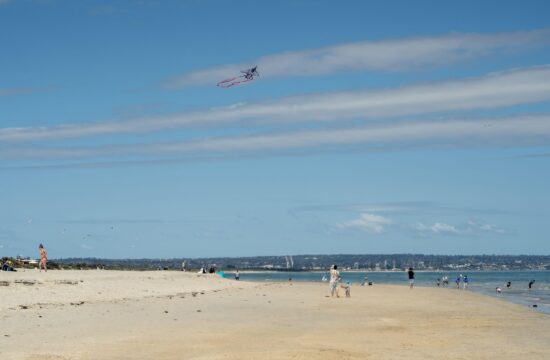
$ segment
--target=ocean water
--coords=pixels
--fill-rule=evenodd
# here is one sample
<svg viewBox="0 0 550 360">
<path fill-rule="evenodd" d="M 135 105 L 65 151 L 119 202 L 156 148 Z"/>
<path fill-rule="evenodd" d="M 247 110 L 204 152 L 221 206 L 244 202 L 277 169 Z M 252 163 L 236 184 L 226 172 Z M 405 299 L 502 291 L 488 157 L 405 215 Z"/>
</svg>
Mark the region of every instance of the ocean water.
<svg viewBox="0 0 550 360">
<path fill-rule="evenodd" d="M 497 271 L 493 272 L 486 271 L 470 272 L 415 272 L 415 286 L 430 287 L 437 287 L 437 279 L 446 275 L 449 279 L 449 288 L 456 287 L 455 280 L 460 274 L 467 275 L 469 280 L 469 290 L 523 305 L 550 315 L 550 271 Z M 292 281 L 321 282 L 323 276 L 329 276 L 327 272 L 248 272 L 240 273 L 240 281 L 288 281 L 290 277 Z M 361 286 L 366 276 L 373 285 L 382 284 L 399 284 L 408 286 L 408 278 L 406 272 L 341 272 L 342 282 L 350 281 L 352 286 Z M 531 290 L 528 289 L 528 284 L 531 280 L 536 280 Z M 225 277 L 234 278 L 234 273 L 225 273 Z M 503 289 L 501 294 L 496 293 L 496 287 Z M 506 285 L 509 280 L 512 286 L 508 289 Z"/>
</svg>

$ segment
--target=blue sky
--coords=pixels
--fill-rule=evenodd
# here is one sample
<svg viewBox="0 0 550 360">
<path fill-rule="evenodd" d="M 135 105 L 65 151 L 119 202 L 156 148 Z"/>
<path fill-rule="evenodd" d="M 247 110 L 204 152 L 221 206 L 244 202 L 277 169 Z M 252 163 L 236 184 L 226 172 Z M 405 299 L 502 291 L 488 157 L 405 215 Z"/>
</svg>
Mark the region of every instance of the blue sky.
<svg viewBox="0 0 550 360">
<path fill-rule="evenodd" d="M 0 255 L 35 255 L 39 241 L 45 244 L 51 257 L 179 257 L 273 255 L 321 253 L 550 254 L 548 238 L 550 159 L 550 6 L 547 1 L 386 1 L 377 3 L 361 1 L 116 1 L 0 0 Z M 256 64 L 261 75 L 254 81 L 227 89 L 216 87 L 216 82 L 238 75 L 240 70 Z"/>
</svg>

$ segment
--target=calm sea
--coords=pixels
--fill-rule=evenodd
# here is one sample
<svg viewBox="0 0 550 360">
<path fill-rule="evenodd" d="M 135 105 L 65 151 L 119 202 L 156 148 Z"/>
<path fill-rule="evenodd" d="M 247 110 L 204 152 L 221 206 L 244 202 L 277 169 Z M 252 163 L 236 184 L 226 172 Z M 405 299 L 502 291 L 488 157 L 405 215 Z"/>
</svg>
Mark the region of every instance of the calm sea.
<svg viewBox="0 0 550 360">
<path fill-rule="evenodd" d="M 456 287 L 455 280 L 459 274 L 467 275 L 469 280 L 469 290 L 477 292 L 534 308 L 536 304 L 536 310 L 550 314 L 550 271 L 504 271 L 492 272 L 484 271 L 482 272 L 416 272 L 415 285 L 426 287 L 437 287 L 437 279 L 448 275 L 450 288 Z M 240 273 L 240 280 L 245 281 L 288 281 L 290 277 L 292 281 L 321 282 L 323 277 L 328 276 L 328 272 L 260 272 L 248 273 Z M 408 285 L 408 278 L 406 272 L 341 272 L 343 282 L 350 281 L 353 286 L 361 286 L 366 276 L 373 285 L 380 284 L 397 284 Z M 528 288 L 528 282 L 536 280 L 530 291 Z M 225 273 L 225 277 L 234 278 L 234 273 Z M 496 287 L 502 288 L 502 294 L 496 294 Z M 507 288 L 506 283 L 511 281 L 511 287 Z"/>
</svg>

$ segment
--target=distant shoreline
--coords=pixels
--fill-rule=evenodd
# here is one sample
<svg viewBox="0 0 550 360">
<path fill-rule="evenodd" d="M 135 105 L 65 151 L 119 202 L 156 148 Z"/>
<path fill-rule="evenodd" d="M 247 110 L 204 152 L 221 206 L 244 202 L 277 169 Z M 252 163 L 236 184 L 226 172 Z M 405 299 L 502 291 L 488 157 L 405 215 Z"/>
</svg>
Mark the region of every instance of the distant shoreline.
<svg viewBox="0 0 550 360">
<path fill-rule="evenodd" d="M 135 271 L 139 272 L 150 271 L 167 271 L 171 272 L 198 273 L 199 269 L 192 269 L 184 271 L 176 268 L 162 269 L 136 268 L 111 268 L 97 269 L 92 267 L 79 269 L 81 268 L 68 267 L 59 269 L 55 268 L 49 269 L 49 271 L 128 271 L 130 272 Z M 480 273 L 503 272 L 534 272 L 539 273 L 550 272 L 550 270 L 536 269 L 525 269 L 471 270 L 466 269 L 436 270 L 414 269 L 415 273 Z M 311 273 L 320 273 L 318 274 L 328 273 L 330 269 L 328 268 L 325 270 L 300 270 L 296 269 L 290 270 L 268 270 L 246 269 L 223 269 L 217 270 L 217 272 L 234 273 L 238 271 L 241 273 Z M 341 272 L 348 273 L 403 273 L 407 271 L 406 269 L 400 270 L 380 270 L 358 269 L 349 269 L 351 270 L 340 269 Z M 14 267 L 18 272 L 33 271 L 33 270 L 38 271 L 38 268 L 34 268 Z M 207 273 L 203 275 L 214 275 L 217 273 Z"/>
</svg>

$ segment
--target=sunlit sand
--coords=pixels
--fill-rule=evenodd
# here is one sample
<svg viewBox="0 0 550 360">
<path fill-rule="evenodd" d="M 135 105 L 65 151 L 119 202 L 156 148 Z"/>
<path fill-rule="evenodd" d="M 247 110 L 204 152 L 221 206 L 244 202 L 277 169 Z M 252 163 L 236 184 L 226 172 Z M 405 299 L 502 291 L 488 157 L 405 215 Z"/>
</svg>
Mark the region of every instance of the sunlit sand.
<svg viewBox="0 0 550 360">
<path fill-rule="evenodd" d="M 406 286 L 352 286 L 351 297 L 329 298 L 327 284 L 297 283 L 255 283 L 221 279 L 215 275 L 202 275 L 180 272 L 50 271 L 46 274 L 29 271 L 15 274 L 2 273 L 0 280 L 10 282 L 2 287 L 0 348 L 5 359 L 262 359 L 550 359 L 550 317 L 525 307 L 470 292 L 452 289 L 418 288 L 411 290 Z"/>
</svg>

